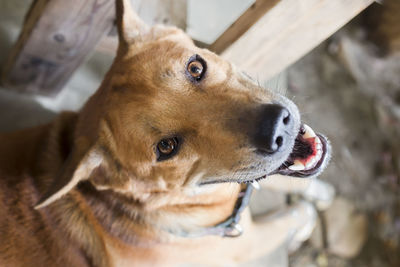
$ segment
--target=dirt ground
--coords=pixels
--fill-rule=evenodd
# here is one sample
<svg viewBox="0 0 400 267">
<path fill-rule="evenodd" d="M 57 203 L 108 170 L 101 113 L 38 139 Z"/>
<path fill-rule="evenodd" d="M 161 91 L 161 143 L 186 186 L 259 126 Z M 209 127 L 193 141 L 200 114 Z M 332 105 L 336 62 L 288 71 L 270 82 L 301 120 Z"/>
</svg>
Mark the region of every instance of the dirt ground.
<svg viewBox="0 0 400 267">
<path fill-rule="evenodd" d="M 400 54 L 393 53 L 384 57 L 379 55 L 376 48 L 365 39 L 365 33 L 357 19 L 295 64 L 288 71 L 289 86 L 288 93 L 299 106 L 305 122 L 329 136 L 333 149 L 333 157 L 330 165 L 320 178 L 334 185 L 338 196 L 354 208 L 351 213 L 366 216 L 367 226 L 366 241 L 358 255 L 351 259 L 346 259 L 341 255 L 337 255 L 328 250 L 315 246 L 314 242 L 308 242 L 290 257 L 290 266 L 374 266 L 378 267 L 389 266 L 400 266 L 400 58 Z M 326 231 L 329 233 L 336 224 L 328 222 Z M 336 233 L 338 239 L 345 234 L 342 229 Z"/>
</svg>

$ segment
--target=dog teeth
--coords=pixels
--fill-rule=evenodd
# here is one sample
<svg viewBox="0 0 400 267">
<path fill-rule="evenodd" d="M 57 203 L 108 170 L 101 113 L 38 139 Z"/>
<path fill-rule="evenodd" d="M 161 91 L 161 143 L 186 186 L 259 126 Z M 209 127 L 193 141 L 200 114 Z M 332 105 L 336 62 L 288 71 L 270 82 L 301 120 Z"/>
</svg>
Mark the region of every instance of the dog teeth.
<svg viewBox="0 0 400 267">
<path fill-rule="evenodd" d="M 289 166 L 288 169 L 295 171 L 300 171 L 305 169 L 305 167 L 303 163 L 298 160 L 295 160 L 293 165 Z"/>
<path fill-rule="evenodd" d="M 305 124 L 303 124 L 303 129 L 304 127 L 305 133 L 301 136 L 304 136 L 302 137 L 306 139 L 308 138 L 312 138 L 316 137 L 316 135 L 315 133 L 312 129 L 312 128 Z"/>
<path fill-rule="evenodd" d="M 317 162 L 318 162 L 317 157 L 314 157 L 312 158 L 308 161 L 306 165 L 306 169 L 310 169 L 315 166 Z"/>
<path fill-rule="evenodd" d="M 260 184 L 257 182 L 259 181 L 253 180 L 251 183 L 252 186 L 257 190 L 261 189 L 260 188 Z"/>
<path fill-rule="evenodd" d="M 322 158 L 323 150 L 323 144 L 321 140 L 315 133 L 312 129 L 312 128 L 305 124 L 304 123 L 301 130 L 302 136 L 305 139 L 311 139 L 309 141 L 313 147 L 314 151 L 313 155 L 312 155 L 305 160 L 299 161 L 301 160 L 294 160 L 294 164 L 293 164 L 287 168 L 293 171 L 298 171 L 309 170 L 315 167 L 321 159 Z"/>
</svg>

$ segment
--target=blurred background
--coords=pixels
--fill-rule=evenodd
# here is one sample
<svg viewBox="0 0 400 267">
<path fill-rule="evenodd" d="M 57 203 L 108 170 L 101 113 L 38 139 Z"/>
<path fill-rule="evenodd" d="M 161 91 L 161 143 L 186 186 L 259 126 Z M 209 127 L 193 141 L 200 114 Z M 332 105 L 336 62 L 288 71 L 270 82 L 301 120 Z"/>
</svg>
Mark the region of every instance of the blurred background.
<svg viewBox="0 0 400 267">
<path fill-rule="evenodd" d="M 400 1 L 339 0 L 335 1 L 313 0 L 302 1 L 286 0 L 231 0 L 206 1 L 184 0 L 133 0 L 133 5 L 141 17 L 149 24 L 163 23 L 175 25 L 187 31 L 198 45 L 215 51 L 256 77 L 261 84 L 285 94 L 299 105 L 304 121 L 329 137 L 333 148 L 333 156 L 330 166 L 319 178 L 335 186 L 337 195 L 331 207 L 320 214 L 321 219 L 310 240 L 288 256 L 285 248 L 267 261 L 255 263 L 256 266 L 400 266 Z M 73 35 L 81 24 L 65 25 L 64 21 L 78 21 L 64 14 L 82 14 L 73 9 L 64 9 L 50 15 L 60 19 L 52 23 L 47 16 L 42 22 L 39 16 L 46 16 L 60 5 L 61 0 L 0 0 L 0 67 L 3 74 L 0 89 L 0 132 L 10 131 L 48 122 L 62 110 L 78 110 L 99 85 L 115 55 L 116 33 L 107 12 L 99 15 L 110 20 L 110 26 L 90 28 L 85 38 Z M 270 192 L 262 192 L 255 196 L 255 201 L 266 209 L 275 209 L 285 204 L 287 197 Z M 48 39 L 45 31 L 59 31 Z M 56 4 L 44 8 L 39 5 L 47 2 Z M 56 59 L 50 61 L 51 53 L 58 55 Z M 24 26 L 25 19 L 33 28 Z M 257 212 L 258 207 L 254 204 L 253 209 Z M 40 52 L 44 56 L 38 61 Z M 55 78 L 47 82 L 55 74 Z"/>
</svg>

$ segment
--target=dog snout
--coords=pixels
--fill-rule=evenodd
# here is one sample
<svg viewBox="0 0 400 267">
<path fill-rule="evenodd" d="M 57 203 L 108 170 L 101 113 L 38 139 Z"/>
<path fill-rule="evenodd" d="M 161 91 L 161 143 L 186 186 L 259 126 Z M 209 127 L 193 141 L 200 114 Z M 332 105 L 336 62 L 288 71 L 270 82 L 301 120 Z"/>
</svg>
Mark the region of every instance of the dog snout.
<svg viewBox="0 0 400 267">
<path fill-rule="evenodd" d="M 255 145 L 258 151 L 269 154 L 273 154 L 279 151 L 285 151 L 289 145 L 294 126 L 294 120 L 291 115 L 288 109 L 280 105 L 276 104 L 267 104 L 263 106 L 259 115 L 259 122 L 256 127 L 256 131 L 254 137 L 253 135 Z"/>
</svg>

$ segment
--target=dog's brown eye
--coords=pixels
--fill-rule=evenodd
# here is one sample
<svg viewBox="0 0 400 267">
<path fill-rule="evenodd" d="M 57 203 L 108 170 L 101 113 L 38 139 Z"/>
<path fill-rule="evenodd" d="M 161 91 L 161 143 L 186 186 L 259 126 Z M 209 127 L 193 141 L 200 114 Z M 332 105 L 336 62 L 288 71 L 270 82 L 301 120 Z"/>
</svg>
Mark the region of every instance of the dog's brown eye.
<svg viewBox="0 0 400 267">
<path fill-rule="evenodd" d="M 188 71 L 193 78 L 198 79 L 200 78 L 203 71 L 203 67 L 201 63 L 198 61 L 192 61 L 188 66 Z"/>
<path fill-rule="evenodd" d="M 197 55 L 193 55 L 189 60 L 187 64 L 186 71 L 189 77 L 192 81 L 200 81 L 203 77 L 206 71 L 206 63 L 200 56 L 196 54 Z"/>
<path fill-rule="evenodd" d="M 156 148 L 157 150 L 157 160 L 161 161 L 169 158 L 176 154 L 178 148 L 179 142 L 178 138 L 174 137 L 173 138 L 169 138 L 163 139 L 158 143 Z"/>
<path fill-rule="evenodd" d="M 164 139 L 159 142 L 157 147 L 158 147 L 159 152 L 161 152 L 163 154 L 169 154 L 173 152 L 175 148 L 176 144 L 175 140 L 173 139 Z"/>
</svg>

